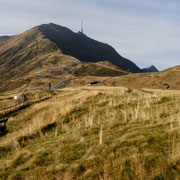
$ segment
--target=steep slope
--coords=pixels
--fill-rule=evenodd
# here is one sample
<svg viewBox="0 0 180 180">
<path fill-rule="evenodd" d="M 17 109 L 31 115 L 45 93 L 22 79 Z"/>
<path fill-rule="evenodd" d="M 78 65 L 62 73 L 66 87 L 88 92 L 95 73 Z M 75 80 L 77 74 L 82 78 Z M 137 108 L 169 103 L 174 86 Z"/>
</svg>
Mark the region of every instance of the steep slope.
<svg viewBox="0 0 180 180">
<path fill-rule="evenodd" d="M 142 69 L 143 72 L 159 72 L 159 70 L 153 65 L 150 66 Z"/>
<path fill-rule="evenodd" d="M 94 40 L 86 36 L 85 34 L 81 33 L 75 33 L 68 29 L 64 27 L 50 23 L 51 24 L 47 24 L 39 26 L 38 28 L 46 38 L 50 39 L 53 42 L 61 49 L 63 53 L 71 56 L 75 57 L 81 61 L 89 62 L 108 61 L 122 69 L 137 73 L 137 72 L 141 72 L 140 68 L 139 68 L 132 62 L 131 61 L 124 58 L 117 53 L 114 48 L 113 48 L 107 44 L 102 43 Z"/>
<path fill-rule="evenodd" d="M 6 80 L 12 78 L 17 78 L 21 77 L 25 75 L 39 65 L 41 65 L 42 62 L 39 61 L 39 57 L 49 53 L 56 52 L 58 49 L 55 44 L 54 44 L 47 39 L 43 38 L 43 35 L 39 32 L 37 28 L 34 28 L 22 34 L 13 37 L 7 41 L 1 44 L 0 45 L 0 73 L 1 81 Z"/>
</svg>

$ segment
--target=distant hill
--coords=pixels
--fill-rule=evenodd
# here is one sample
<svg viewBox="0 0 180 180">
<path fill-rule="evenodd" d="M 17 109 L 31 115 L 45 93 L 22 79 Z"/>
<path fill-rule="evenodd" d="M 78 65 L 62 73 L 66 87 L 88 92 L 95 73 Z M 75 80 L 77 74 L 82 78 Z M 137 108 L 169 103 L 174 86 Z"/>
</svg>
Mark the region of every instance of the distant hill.
<svg viewBox="0 0 180 180">
<path fill-rule="evenodd" d="M 106 80 L 107 84 L 112 85 L 129 87 L 134 88 L 149 88 L 162 89 L 166 88 L 162 85 L 165 84 L 167 84 L 166 83 L 170 85 L 170 89 L 175 89 L 180 90 L 180 66 L 176 66 L 165 70 L 163 71 L 153 73 L 149 73 L 131 74 L 127 75 L 118 77 L 108 78 Z"/>
<path fill-rule="evenodd" d="M 143 72 L 159 72 L 159 70 L 153 65 L 150 66 L 142 69 Z"/>
</svg>

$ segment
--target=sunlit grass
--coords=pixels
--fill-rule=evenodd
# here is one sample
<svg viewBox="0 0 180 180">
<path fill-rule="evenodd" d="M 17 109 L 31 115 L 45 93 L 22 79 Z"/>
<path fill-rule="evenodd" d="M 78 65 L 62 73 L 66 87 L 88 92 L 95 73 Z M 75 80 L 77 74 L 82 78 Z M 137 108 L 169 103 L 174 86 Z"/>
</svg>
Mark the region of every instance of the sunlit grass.
<svg viewBox="0 0 180 180">
<path fill-rule="evenodd" d="M 102 87 L 95 87 L 69 88 L 60 91 L 56 91 L 51 99 L 37 103 L 20 112 L 9 120 L 7 125 L 10 132 L 1 137 L 0 146 L 0 179 L 6 179 L 8 178 L 17 179 L 99 179 L 180 179 L 180 140 L 179 136 L 180 122 L 180 95 L 179 91 L 154 91 L 144 90 L 142 94 L 131 91 L 130 93 L 123 92 L 124 88 Z"/>
</svg>

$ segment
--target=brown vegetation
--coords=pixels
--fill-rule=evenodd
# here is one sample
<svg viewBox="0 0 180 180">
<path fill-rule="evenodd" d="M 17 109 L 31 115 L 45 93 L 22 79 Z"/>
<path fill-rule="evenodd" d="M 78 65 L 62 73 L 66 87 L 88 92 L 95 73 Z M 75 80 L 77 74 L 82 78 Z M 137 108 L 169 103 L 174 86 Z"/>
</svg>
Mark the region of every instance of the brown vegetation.
<svg viewBox="0 0 180 180">
<path fill-rule="evenodd" d="M 87 179 L 180 179 L 179 135 L 180 119 L 180 95 L 179 91 L 156 91 L 144 90 L 134 91 L 129 89 L 116 87 L 103 87 L 98 86 L 92 87 L 68 88 L 50 93 L 52 98 L 48 100 L 40 101 L 37 99 L 36 103 L 30 104 L 28 108 L 20 111 L 8 120 L 8 133 L 1 136 L 0 147 L 0 179 Z M 39 95 L 45 91 L 38 91 Z"/>
<path fill-rule="evenodd" d="M 170 89 L 179 90 L 180 90 L 180 79 L 177 77 L 180 77 L 180 66 L 175 66 L 177 67 L 170 68 L 166 70 L 160 72 L 152 73 L 147 73 L 133 74 L 129 74 L 125 76 L 115 77 L 108 78 L 104 81 L 109 85 L 118 86 L 122 86 L 134 88 L 148 88 L 159 89 L 163 89 L 167 88 L 162 85 L 166 83 L 167 83 L 170 85 Z"/>
</svg>

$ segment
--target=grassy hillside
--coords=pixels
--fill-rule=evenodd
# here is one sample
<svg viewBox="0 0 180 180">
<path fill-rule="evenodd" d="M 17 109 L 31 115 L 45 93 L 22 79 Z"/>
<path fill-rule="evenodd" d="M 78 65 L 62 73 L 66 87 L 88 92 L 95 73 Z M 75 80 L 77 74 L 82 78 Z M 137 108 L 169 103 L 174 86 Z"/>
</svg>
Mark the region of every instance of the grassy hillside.
<svg viewBox="0 0 180 180">
<path fill-rule="evenodd" d="M 160 72 L 152 73 L 131 74 L 129 74 L 125 76 L 109 78 L 106 79 L 106 83 L 110 85 L 123 86 L 134 88 L 148 88 L 161 89 L 166 88 L 162 85 L 166 83 L 168 83 L 169 84 L 171 89 L 180 90 L 180 79 L 177 77 L 180 77 L 180 66 L 176 66 Z"/>
<path fill-rule="evenodd" d="M 168 83 L 171 90 L 180 90 L 180 82 L 179 78 L 180 73 L 179 66 L 168 69 L 167 70 L 155 73 L 144 73 L 136 74 L 128 73 L 110 64 L 105 61 L 100 63 L 84 63 L 77 65 L 73 76 L 70 85 L 74 87 L 83 86 L 89 83 L 89 82 L 98 80 L 106 83 L 106 85 L 113 86 L 121 86 L 129 88 L 142 88 L 163 89 L 167 88 L 162 84 Z M 52 53 L 48 54 L 40 57 L 38 60 L 42 62 L 41 66 L 37 66 L 31 71 L 25 75 L 21 77 L 17 78 L 12 78 L 8 80 L 1 82 L 0 92 L 7 92 L 14 89 L 14 92 L 21 92 L 25 90 L 32 89 L 45 89 L 48 87 L 48 83 L 51 82 L 53 86 L 58 83 L 60 79 L 67 80 L 70 76 L 71 72 L 74 70 L 74 66 L 70 67 L 66 69 L 56 71 L 47 71 L 46 69 L 51 65 L 60 65 L 64 63 L 71 62 L 77 62 L 78 60 L 70 56 L 60 54 Z M 46 74 L 51 77 L 43 79 L 36 75 L 39 73 Z M 36 70 L 37 67 L 40 67 L 40 70 Z M 61 76 L 61 79 L 56 77 Z"/>
<path fill-rule="evenodd" d="M 104 61 L 106 62 L 96 63 L 84 63 L 80 64 L 76 67 L 75 76 L 79 77 L 86 76 L 92 76 L 101 77 L 105 77 L 120 76 L 129 74 L 129 73 L 121 69 L 120 69 L 112 64 L 111 63 L 105 64 L 108 62 Z"/>
<path fill-rule="evenodd" d="M 0 82 L 2 82 L 6 80 L 13 79 L 21 78 L 28 74 L 30 72 L 35 68 L 42 65 L 47 62 L 45 61 L 47 60 L 43 61 L 49 53 L 60 53 L 59 49 L 56 46 L 56 45 L 51 42 L 47 39 L 45 39 L 41 33 L 35 28 L 34 28 L 22 34 L 13 37 L 1 44 L 0 45 L 0 75 L 1 77 Z"/>
<path fill-rule="evenodd" d="M 36 91 L 28 93 L 28 98 L 33 100 L 26 107 L 13 115 L 9 120 L 7 127 L 7 132 L 1 134 L 0 149 L 0 179 L 48 179 L 147 179 L 180 179 L 179 135 L 180 121 L 180 91 L 130 90 L 123 92 L 127 88 L 113 87 L 91 87 L 68 88 L 57 91 Z"/>
<path fill-rule="evenodd" d="M 42 31 L 40 27 L 36 27 L 19 35 L 10 37 L 8 36 L 4 36 L 0 37 L 0 92 L 6 92 L 11 90 L 29 88 L 35 88 L 37 89 L 46 88 L 49 82 L 56 84 L 59 80 L 53 76 L 49 79 L 45 80 L 39 79 L 37 76 L 38 71 L 36 71 L 37 68 L 41 69 L 45 68 L 46 69 L 50 66 L 60 65 L 65 63 L 74 62 L 78 62 L 79 60 L 71 56 L 63 54 L 62 50 L 52 41 L 45 36 Z M 76 76 L 85 76 L 89 75 L 96 76 L 117 76 L 127 74 L 125 71 L 110 63 L 106 62 L 103 64 L 101 61 L 99 64 L 85 63 L 84 68 L 80 65 L 80 66 L 76 72 Z M 62 80 L 66 79 L 66 75 L 72 71 L 70 68 L 68 72 L 67 68 L 66 70 L 59 72 L 59 75 L 63 75 Z M 42 71 L 40 72 L 52 75 L 57 75 L 57 71 L 52 72 Z M 60 33 L 58 37 L 63 34 Z M 54 29 L 53 31 L 48 33 L 53 33 Z"/>
<path fill-rule="evenodd" d="M 1 44 L 0 45 L 0 84 L 1 84 L 0 88 L 0 92 L 6 92 L 10 90 L 18 89 L 22 89 L 23 87 L 28 86 L 32 87 L 31 84 L 34 84 L 34 80 L 38 84 L 42 84 L 41 80 L 36 77 L 37 72 L 35 69 L 39 68 L 43 68 L 52 65 L 59 65 L 64 63 L 73 62 L 77 62 L 77 59 L 67 55 L 63 55 L 58 47 L 52 42 L 45 38 L 42 33 L 38 31 L 38 28 L 34 28 L 21 34 L 17 36 L 12 37 Z M 40 86 L 37 88 L 41 88 Z"/>
<path fill-rule="evenodd" d="M 17 67 L 12 69 L 12 70 L 8 73 L 4 73 L 5 68 L 2 72 L 5 75 L 7 74 L 7 78 L 6 76 L 0 80 L 1 85 L 0 88 L 0 92 L 6 92 L 11 90 L 20 89 L 20 90 L 25 89 L 22 87 L 28 87 L 40 89 L 43 87 L 43 88 L 47 87 L 47 85 L 50 80 L 47 80 L 46 84 L 44 85 L 43 81 L 36 75 L 40 72 L 35 69 L 41 68 L 40 69 L 46 68 L 47 66 L 54 65 L 60 65 L 64 63 L 73 62 L 77 62 L 78 60 L 72 57 L 64 55 L 57 53 L 51 52 L 53 53 L 48 53 L 34 58 L 30 60 L 32 62 L 31 63 L 28 61 Z M 40 85 L 34 85 L 34 82 L 38 84 Z M 8 78 L 9 76 L 9 80 Z"/>
</svg>

